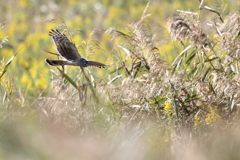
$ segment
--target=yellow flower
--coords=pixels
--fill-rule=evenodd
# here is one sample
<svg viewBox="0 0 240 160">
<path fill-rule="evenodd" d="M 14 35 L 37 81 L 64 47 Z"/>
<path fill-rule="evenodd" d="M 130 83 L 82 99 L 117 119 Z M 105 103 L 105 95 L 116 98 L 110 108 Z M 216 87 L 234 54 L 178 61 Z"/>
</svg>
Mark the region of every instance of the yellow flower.
<svg viewBox="0 0 240 160">
<path fill-rule="evenodd" d="M 23 66 L 24 68 L 28 68 L 30 64 L 29 63 L 25 58 L 21 57 L 19 57 L 18 60 L 19 65 Z"/>
<path fill-rule="evenodd" d="M 39 89 L 40 88 L 47 89 L 48 87 L 48 83 L 44 77 L 40 77 L 38 80 L 37 78 L 36 85 Z"/>
<path fill-rule="evenodd" d="M 210 109 L 210 114 L 209 112 L 206 116 L 205 122 L 211 124 L 212 124 L 217 121 L 218 121 L 220 117 L 219 116 L 213 108 Z"/>
<path fill-rule="evenodd" d="M 54 23 L 47 23 L 45 27 L 46 29 L 46 31 L 50 31 L 52 29 L 56 28 L 56 24 Z"/>
<path fill-rule="evenodd" d="M 197 114 L 194 118 L 194 125 L 195 127 L 199 127 L 201 124 L 201 123 L 200 119 L 198 115 Z"/>
<path fill-rule="evenodd" d="M 28 88 L 32 88 L 33 86 L 32 81 L 27 74 L 23 74 L 23 75 L 20 80 L 20 81 L 23 85 L 27 85 Z"/>
<path fill-rule="evenodd" d="M 38 67 L 35 65 L 33 65 L 29 70 L 29 75 L 30 75 L 32 79 L 36 79 L 39 72 L 37 71 Z"/>
<path fill-rule="evenodd" d="M 25 0 L 19 0 L 18 2 L 20 6 L 24 8 L 27 7 L 29 2 Z"/>
<path fill-rule="evenodd" d="M 77 35 L 74 35 L 73 40 L 73 42 L 77 45 L 79 45 L 82 41 L 82 40 L 79 34 L 75 34 Z"/>
<path fill-rule="evenodd" d="M 167 102 L 166 100 L 166 104 L 164 108 L 164 113 L 168 115 L 172 113 L 173 113 L 173 108 L 168 100 Z"/>
</svg>

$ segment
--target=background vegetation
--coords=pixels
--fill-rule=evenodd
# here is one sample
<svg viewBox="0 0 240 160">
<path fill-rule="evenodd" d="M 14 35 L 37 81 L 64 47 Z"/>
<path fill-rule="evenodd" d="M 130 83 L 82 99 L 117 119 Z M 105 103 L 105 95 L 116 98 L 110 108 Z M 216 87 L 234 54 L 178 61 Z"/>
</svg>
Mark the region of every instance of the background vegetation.
<svg viewBox="0 0 240 160">
<path fill-rule="evenodd" d="M 238 150 L 240 146 L 239 125 L 239 60 L 240 28 L 239 1 L 186 1 L 182 0 L 162 1 L 154 0 L 150 2 L 145 0 L 122 1 L 92 0 L 82 2 L 73 0 L 65 1 L 10 0 L 1 3 L 0 15 L 0 54 L 1 58 L 0 79 L 0 159 L 200 159 L 240 159 Z M 48 30 L 56 28 L 67 34 L 77 46 L 82 57 L 108 64 L 105 69 L 69 67 L 62 68 L 50 67 L 44 62 L 46 58 L 55 59 L 54 55 L 49 54 L 43 50 L 54 51 L 54 46 L 51 39 L 48 35 Z"/>
</svg>

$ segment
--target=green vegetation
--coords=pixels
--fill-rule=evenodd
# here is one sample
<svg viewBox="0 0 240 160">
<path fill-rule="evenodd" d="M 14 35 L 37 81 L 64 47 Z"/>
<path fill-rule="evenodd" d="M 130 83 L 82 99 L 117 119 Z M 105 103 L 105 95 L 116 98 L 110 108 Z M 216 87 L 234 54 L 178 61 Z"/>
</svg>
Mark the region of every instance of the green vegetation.
<svg viewBox="0 0 240 160">
<path fill-rule="evenodd" d="M 0 159 L 61 159 L 162 159 L 166 160 L 179 159 L 221 159 L 225 160 L 240 159 L 238 150 L 240 146 L 239 115 L 239 69 L 240 19 L 239 2 L 233 1 L 204 1 L 200 5 L 199 1 L 160 1 L 154 0 L 150 2 L 144 0 L 122 1 L 92 0 L 81 2 L 73 0 L 65 1 L 58 0 L 52 1 L 22 0 L 16 1 L 10 0 L 1 4 L 0 31 L 0 55 L 1 60 L 0 75 Z M 67 35 L 76 45 L 82 57 L 108 64 L 105 69 L 93 68 L 82 68 L 70 66 L 60 67 L 49 66 L 44 62 L 46 58 L 52 59 L 57 57 L 45 51 L 54 52 L 54 46 L 47 32 L 56 28 Z"/>
</svg>

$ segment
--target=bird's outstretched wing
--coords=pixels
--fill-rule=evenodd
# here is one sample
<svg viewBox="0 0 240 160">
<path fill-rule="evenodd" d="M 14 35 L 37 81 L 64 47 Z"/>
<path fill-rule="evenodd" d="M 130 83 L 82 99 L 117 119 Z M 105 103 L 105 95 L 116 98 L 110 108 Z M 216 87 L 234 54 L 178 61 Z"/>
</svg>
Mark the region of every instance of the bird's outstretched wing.
<svg viewBox="0 0 240 160">
<path fill-rule="evenodd" d="M 49 34 L 52 38 L 54 42 L 57 49 L 57 51 L 60 55 L 68 60 L 75 60 L 80 58 L 80 56 L 76 47 L 65 35 L 66 34 L 61 34 L 57 29 L 55 30 L 51 29 L 53 30 L 49 31 Z"/>
<path fill-rule="evenodd" d="M 64 65 L 69 65 L 85 67 L 91 66 L 94 67 L 104 68 L 106 65 L 99 62 L 93 61 L 89 61 L 85 59 L 80 56 L 76 47 L 65 35 L 60 33 L 57 29 L 55 30 L 51 29 L 53 30 L 49 31 L 49 34 L 52 38 L 59 54 L 67 60 L 52 60 L 46 59 L 46 63 L 53 66 Z M 55 53 L 49 52 L 47 52 L 53 54 Z"/>
<path fill-rule="evenodd" d="M 97 67 L 101 68 L 105 68 L 106 66 L 106 65 L 99 62 L 93 61 L 88 61 L 88 66 Z"/>
<path fill-rule="evenodd" d="M 48 65 L 55 66 L 71 65 L 72 65 L 74 64 L 70 61 L 66 60 L 53 60 L 47 59 L 45 60 Z"/>
</svg>

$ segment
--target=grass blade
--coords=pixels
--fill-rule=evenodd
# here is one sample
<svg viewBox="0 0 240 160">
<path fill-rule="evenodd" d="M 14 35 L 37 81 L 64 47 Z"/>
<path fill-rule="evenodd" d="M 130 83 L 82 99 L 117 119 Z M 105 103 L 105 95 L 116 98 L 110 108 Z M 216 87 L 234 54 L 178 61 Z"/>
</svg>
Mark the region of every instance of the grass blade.
<svg viewBox="0 0 240 160">
<path fill-rule="evenodd" d="M 12 61 L 15 57 L 20 51 L 22 48 L 16 52 L 9 60 L 4 67 L 4 68 L 0 76 L 0 78 L 4 75 L 7 70 L 8 66 L 10 65 Z"/>
<path fill-rule="evenodd" d="M 60 69 L 57 67 L 57 68 L 63 77 L 65 77 L 67 81 L 71 84 L 78 90 L 79 90 L 79 89 L 76 83 L 66 74 Z"/>
<path fill-rule="evenodd" d="M 187 58 L 186 63 L 187 64 L 189 65 L 195 56 L 196 54 L 197 49 L 196 51 L 196 49 L 194 50 L 189 54 Z"/>
<path fill-rule="evenodd" d="M 204 75 L 202 79 L 202 83 L 204 81 L 206 77 L 210 70 L 210 68 L 208 68 Z"/>
<path fill-rule="evenodd" d="M 213 57 L 215 58 L 207 59 L 206 58 L 205 63 L 208 62 L 210 62 L 216 59 L 218 59 L 218 57 Z"/>
<path fill-rule="evenodd" d="M 119 75 L 115 77 L 106 84 L 109 85 L 114 82 L 114 81 L 120 77 L 122 76 L 120 75 Z"/>
</svg>

